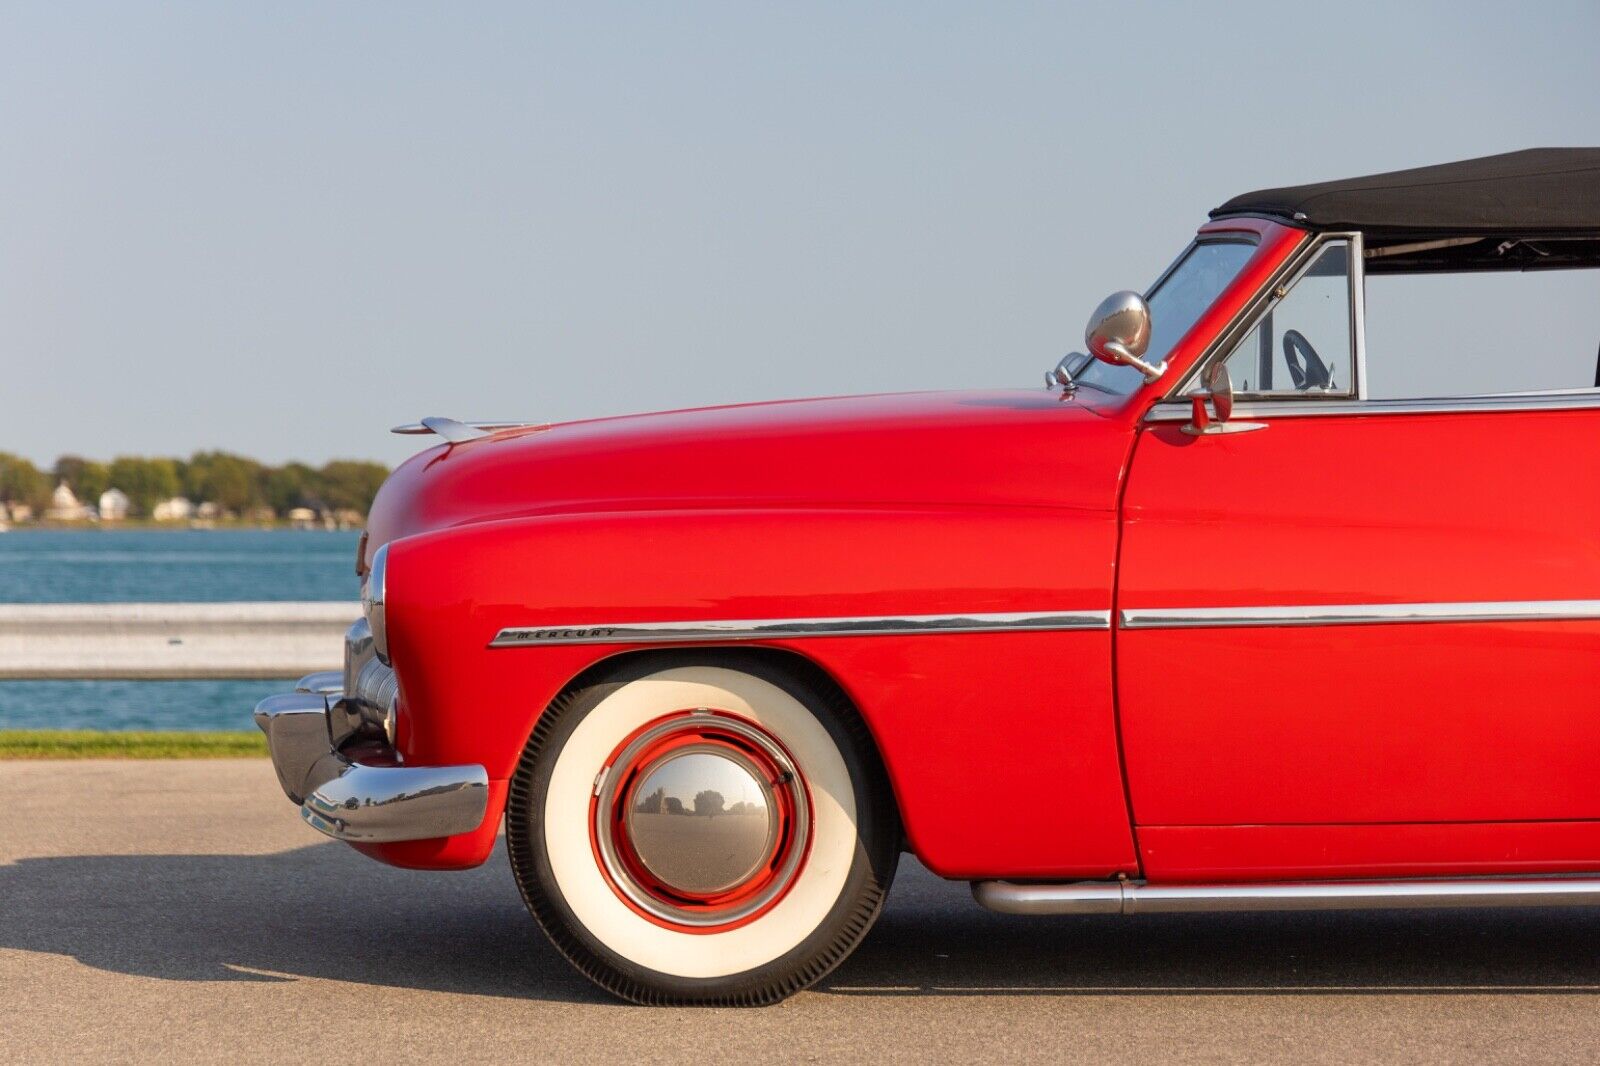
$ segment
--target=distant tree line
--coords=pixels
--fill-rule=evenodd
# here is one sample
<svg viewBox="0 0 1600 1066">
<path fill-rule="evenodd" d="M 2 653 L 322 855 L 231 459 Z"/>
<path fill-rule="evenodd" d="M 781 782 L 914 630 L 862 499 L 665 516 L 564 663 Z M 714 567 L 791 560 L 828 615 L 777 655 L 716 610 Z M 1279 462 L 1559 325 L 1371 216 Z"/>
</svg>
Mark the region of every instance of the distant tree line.
<svg viewBox="0 0 1600 1066">
<path fill-rule="evenodd" d="M 55 485 L 65 482 L 82 502 L 93 504 L 110 487 L 126 493 L 135 515 L 148 516 L 159 502 L 180 496 L 213 503 L 239 515 L 267 506 L 280 515 L 298 506 L 327 511 L 350 510 L 365 514 L 389 470 L 375 462 L 335 460 L 316 468 L 299 462 L 272 467 L 248 458 L 219 451 L 199 452 L 187 459 L 122 456 L 105 463 L 73 455 L 61 456 L 50 471 L 42 470 L 25 458 L 0 452 L 0 502 L 25 504 L 40 514 L 48 507 Z"/>
</svg>

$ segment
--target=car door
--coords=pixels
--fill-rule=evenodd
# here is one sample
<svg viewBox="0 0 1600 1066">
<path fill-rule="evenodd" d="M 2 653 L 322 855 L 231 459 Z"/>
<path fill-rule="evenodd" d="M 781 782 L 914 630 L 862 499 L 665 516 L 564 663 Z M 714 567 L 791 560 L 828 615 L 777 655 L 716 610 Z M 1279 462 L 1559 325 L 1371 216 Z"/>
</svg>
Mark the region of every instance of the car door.
<svg viewBox="0 0 1600 1066">
<path fill-rule="evenodd" d="M 1418 402 L 1361 400 L 1359 238 L 1324 240 L 1227 358 L 1239 393 L 1228 432 L 1199 436 L 1183 432 L 1184 415 L 1159 407 L 1139 434 L 1124 495 L 1117 609 L 1116 680 L 1129 789 L 1145 871 L 1151 877 L 1385 876 L 1600 868 L 1600 398 L 1593 392 Z"/>
</svg>

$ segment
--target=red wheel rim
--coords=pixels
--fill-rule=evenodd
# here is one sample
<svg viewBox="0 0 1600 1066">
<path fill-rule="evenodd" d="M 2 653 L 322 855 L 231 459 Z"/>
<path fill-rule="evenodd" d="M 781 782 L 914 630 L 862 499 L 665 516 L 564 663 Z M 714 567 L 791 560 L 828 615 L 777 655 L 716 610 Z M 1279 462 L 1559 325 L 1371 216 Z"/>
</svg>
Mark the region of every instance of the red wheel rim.
<svg viewBox="0 0 1600 1066">
<path fill-rule="evenodd" d="M 664 716 L 635 731 L 616 749 L 599 775 L 592 804 L 591 837 L 597 861 L 609 884 L 630 907 L 656 923 L 697 932 L 717 931 L 752 921 L 779 903 L 802 869 L 810 841 L 811 803 L 805 783 L 789 752 L 758 724 L 724 712 L 701 709 Z"/>
</svg>

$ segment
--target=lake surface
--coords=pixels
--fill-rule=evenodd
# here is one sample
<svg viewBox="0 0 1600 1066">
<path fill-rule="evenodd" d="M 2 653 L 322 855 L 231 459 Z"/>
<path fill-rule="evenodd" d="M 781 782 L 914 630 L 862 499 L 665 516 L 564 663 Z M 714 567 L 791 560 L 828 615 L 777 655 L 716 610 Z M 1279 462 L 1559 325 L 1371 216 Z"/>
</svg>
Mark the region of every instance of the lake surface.
<svg viewBox="0 0 1600 1066">
<path fill-rule="evenodd" d="M 353 561 L 359 534 L 354 532 L 230 530 L 14 531 L 0 535 L 0 602 L 23 603 L 66 602 L 172 602 L 356 600 L 360 594 Z"/>
<path fill-rule="evenodd" d="M 357 532 L 228 530 L 96 530 L 16 530 L 0 535 L 0 602 L 98 602 L 355 601 L 360 594 L 354 564 Z M 0 728 L 233 730 L 254 728 L 248 715 L 259 698 L 288 688 L 286 681 L 0 681 Z"/>
</svg>

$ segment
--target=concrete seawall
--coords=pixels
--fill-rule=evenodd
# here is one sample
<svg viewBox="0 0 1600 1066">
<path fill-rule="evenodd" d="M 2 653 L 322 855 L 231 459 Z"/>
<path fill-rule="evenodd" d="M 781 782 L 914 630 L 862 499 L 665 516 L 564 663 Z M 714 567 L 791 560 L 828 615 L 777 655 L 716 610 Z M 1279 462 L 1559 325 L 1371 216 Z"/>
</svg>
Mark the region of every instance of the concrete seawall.
<svg viewBox="0 0 1600 1066">
<path fill-rule="evenodd" d="M 314 671 L 336 669 L 342 665 L 343 633 L 360 615 L 359 604 L 338 602 L 259 603 L 0 604 L 0 680 L 35 679 L 178 679 L 295 678 Z"/>
</svg>

